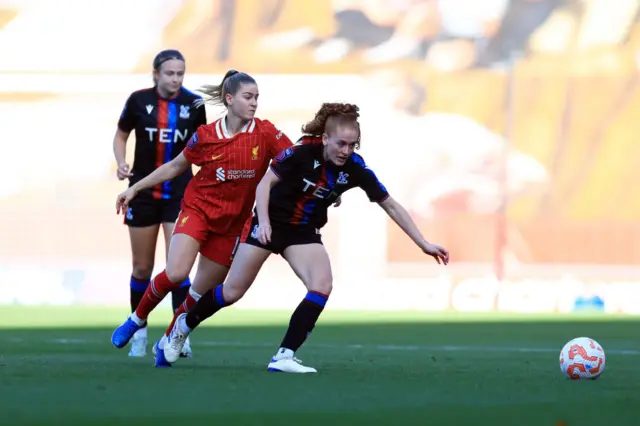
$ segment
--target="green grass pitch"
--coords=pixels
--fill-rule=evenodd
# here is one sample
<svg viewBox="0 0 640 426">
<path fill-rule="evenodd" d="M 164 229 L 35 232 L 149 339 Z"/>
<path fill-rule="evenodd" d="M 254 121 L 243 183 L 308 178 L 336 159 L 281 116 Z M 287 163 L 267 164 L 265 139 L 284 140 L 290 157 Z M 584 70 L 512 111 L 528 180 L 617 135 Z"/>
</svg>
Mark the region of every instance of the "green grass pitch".
<svg viewBox="0 0 640 426">
<path fill-rule="evenodd" d="M 111 332 L 127 315 L 126 309 L 67 307 L 63 308 L 4 306 L 0 308 L 0 413 L 3 425 L 171 425 L 215 424 L 220 425 L 464 425 L 565 426 L 640 425 L 640 332 L 637 318 L 602 315 L 525 315 L 388 312 L 326 312 L 298 356 L 320 372 L 316 375 L 291 375 L 266 372 L 266 363 L 277 348 L 288 321 L 289 312 L 230 310 L 222 312 L 192 335 L 194 358 L 180 361 L 171 369 L 154 369 L 151 355 L 141 360 L 127 357 L 127 349 L 117 350 L 109 344 Z M 600 380 L 577 382 L 562 377 L 557 358 L 564 343 L 577 336 L 589 336 L 601 342 L 607 354 L 607 367 Z M 151 315 L 150 342 L 158 338 L 170 318 L 166 307 Z"/>
</svg>

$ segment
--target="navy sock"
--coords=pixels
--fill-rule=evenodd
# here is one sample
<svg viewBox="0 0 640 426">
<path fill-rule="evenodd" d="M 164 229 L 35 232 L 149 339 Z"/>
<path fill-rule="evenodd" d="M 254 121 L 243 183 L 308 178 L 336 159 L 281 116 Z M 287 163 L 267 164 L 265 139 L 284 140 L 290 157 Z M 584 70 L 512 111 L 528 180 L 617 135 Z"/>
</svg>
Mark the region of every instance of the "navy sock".
<svg viewBox="0 0 640 426">
<path fill-rule="evenodd" d="M 207 291 L 200 299 L 196 305 L 187 315 L 185 321 L 187 326 L 193 330 L 202 322 L 213 315 L 227 305 L 224 299 L 223 292 L 223 285 L 219 284 L 215 289 Z"/>
<path fill-rule="evenodd" d="M 138 306 L 150 282 L 150 278 L 144 279 L 139 279 L 131 276 L 130 281 L 130 298 L 131 312 L 134 312 Z"/>
<path fill-rule="evenodd" d="M 172 290 L 172 303 L 173 311 L 176 312 L 185 300 L 188 294 L 191 284 L 190 280 L 188 277 L 185 281 L 184 280 L 178 289 Z"/>
<path fill-rule="evenodd" d="M 289 349 L 295 352 L 300 348 L 311 332 L 314 328 L 316 323 L 326 304 L 329 296 L 316 292 L 309 291 L 303 300 L 298 306 L 291 317 L 288 329 L 282 341 L 281 346 L 283 348 Z"/>
</svg>

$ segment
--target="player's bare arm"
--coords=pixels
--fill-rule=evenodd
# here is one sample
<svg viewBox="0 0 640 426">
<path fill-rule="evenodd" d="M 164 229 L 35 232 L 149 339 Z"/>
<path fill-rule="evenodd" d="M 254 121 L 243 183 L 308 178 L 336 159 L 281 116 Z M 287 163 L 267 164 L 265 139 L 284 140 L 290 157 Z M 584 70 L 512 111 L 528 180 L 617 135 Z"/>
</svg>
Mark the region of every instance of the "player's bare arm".
<svg viewBox="0 0 640 426">
<path fill-rule="evenodd" d="M 381 207 L 396 224 L 427 254 L 433 257 L 439 263 L 449 264 L 449 253 L 445 248 L 428 242 L 421 233 L 412 218 L 403 206 L 390 196 L 379 204 Z"/>
<path fill-rule="evenodd" d="M 256 189 L 256 210 L 259 222 L 258 237 L 259 241 L 264 244 L 270 243 L 271 235 L 271 229 L 268 208 L 269 204 L 270 192 L 274 185 L 280 181 L 280 179 L 273 171 L 269 170 L 261 180 Z"/>
<path fill-rule="evenodd" d="M 117 172 L 117 176 L 120 181 L 133 175 L 130 171 L 130 165 L 126 161 L 126 146 L 128 138 L 129 138 L 130 132 L 124 131 L 119 128 L 118 127 L 114 136 L 113 145 L 114 154 L 117 166 L 118 166 Z"/>
<path fill-rule="evenodd" d="M 182 152 L 171 161 L 159 167 L 143 179 L 130 187 L 118 196 L 116 204 L 116 212 L 118 213 L 127 211 L 129 203 L 140 191 L 172 179 L 186 171 L 191 165 Z"/>
</svg>

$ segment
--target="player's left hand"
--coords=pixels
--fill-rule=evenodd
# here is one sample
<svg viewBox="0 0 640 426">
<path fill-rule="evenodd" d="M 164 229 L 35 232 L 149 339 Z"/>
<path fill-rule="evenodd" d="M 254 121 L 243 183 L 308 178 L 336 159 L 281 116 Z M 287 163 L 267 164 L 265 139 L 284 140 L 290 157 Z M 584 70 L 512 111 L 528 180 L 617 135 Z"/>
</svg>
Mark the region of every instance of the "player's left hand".
<svg viewBox="0 0 640 426">
<path fill-rule="evenodd" d="M 342 201 L 341 196 L 339 196 L 335 201 L 333 205 L 334 207 L 338 207 L 340 206 Z"/>
<path fill-rule="evenodd" d="M 443 247 L 439 245 L 435 244 L 428 244 L 423 248 L 423 252 L 433 257 L 439 264 L 443 263 L 441 264 L 447 265 L 449 262 L 449 252 Z"/>
</svg>

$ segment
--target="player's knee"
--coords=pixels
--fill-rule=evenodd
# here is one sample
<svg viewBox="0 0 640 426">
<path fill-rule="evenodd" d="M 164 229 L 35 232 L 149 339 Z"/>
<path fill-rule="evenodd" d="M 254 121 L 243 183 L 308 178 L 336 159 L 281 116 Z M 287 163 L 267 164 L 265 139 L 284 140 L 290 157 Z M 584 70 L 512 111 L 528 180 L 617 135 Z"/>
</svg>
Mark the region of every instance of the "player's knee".
<svg viewBox="0 0 640 426">
<path fill-rule="evenodd" d="M 169 280 L 173 283 L 181 283 L 189 277 L 190 268 L 185 267 L 182 265 L 167 265 L 165 272 Z"/>
<path fill-rule="evenodd" d="M 133 266 L 132 276 L 138 279 L 147 279 L 151 278 L 153 271 L 153 267 L 154 267 L 153 263 L 145 262 L 134 261 Z"/>
<path fill-rule="evenodd" d="M 249 286 L 245 285 L 241 283 L 230 281 L 226 281 L 223 288 L 225 303 L 228 305 L 235 303 L 243 297 L 247 290 Z"/>
<path fill-rule="evenodd" d="M 332 278 L 331 276 L 326 276 L 324 277 L 320 277 L 312 279 L 305 283 L 307 290 L 320 293 L 326 295 L 330 295 L 333 287 Z"/>
<path fill-rule="evenodd" d="M 226 285 L 224 287 L 224 295 L 225 303 L 228 305 L 234 304 L 242 298 L 247 291 L 240 288 L 234 287 L 229 287 L 228 289 Z"/>
</svg>

